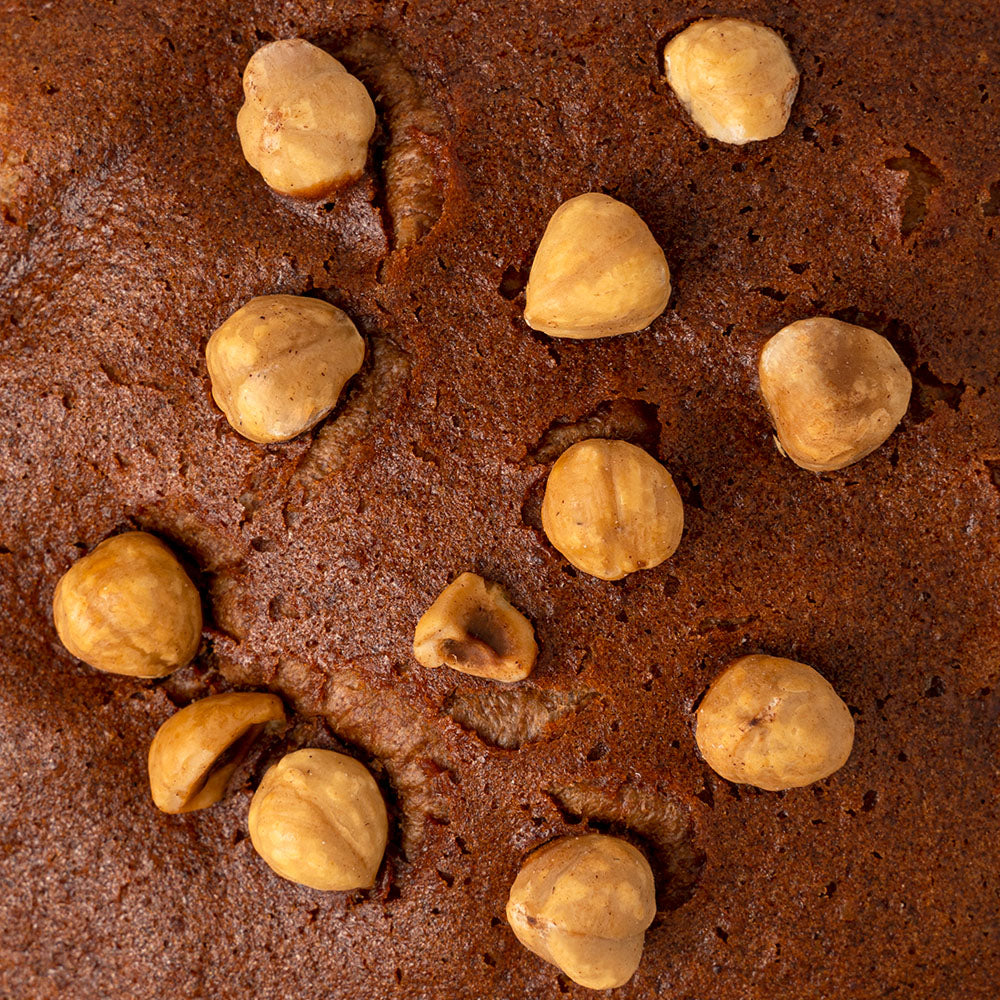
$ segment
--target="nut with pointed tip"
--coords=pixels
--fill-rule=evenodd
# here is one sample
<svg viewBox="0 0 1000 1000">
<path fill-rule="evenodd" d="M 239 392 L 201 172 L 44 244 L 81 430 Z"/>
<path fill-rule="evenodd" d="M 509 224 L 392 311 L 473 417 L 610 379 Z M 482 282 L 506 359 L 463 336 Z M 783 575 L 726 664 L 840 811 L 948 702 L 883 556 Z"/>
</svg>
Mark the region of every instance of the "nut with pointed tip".
<svg viewBox="0 0 1000 1000">
<path fill-rule="evenodd" d="M 201 601 L 196 588 L 170 549 L 156 537 L 144 532 L 129 532 L 107 539 L 73 565 L 58 582 L 53 599 L 54 624 L 60 639 L 69 652 L 91 666 L 107 672 L 147 678 L 162 677 L 192 661 L 199 647 L 202 627 Z"/>
<path fill-rule="evenodd" d="M 653 568 L 672 555 L 679 545 L 683 530 L 683 504 L 671 476 L 662 465 L 637 446 L 618 440 L 591 439 L 574 444 L 556 461 L 548 476 L 542 507 L 542 526 L 551 544 L 579 570 L 605 580 L 617 580 L 637 570 Z"/>
<path fill-rule="evenodd" d="M 318 424 L 334 408 L 346 383 L 361 369 L 365 354 L 365 343 L 350 318 L 339 309 L 319 299 L 290 295 L 258 296 L 236 311 L 213 333 L 206 348 L 206 360 L 215 401 L 237 433 L 257 443 L 285 442 Z"/>
<path fill-rule="evenodd" d="M 510 683 L 525 679 L 533 669 L 538 651 L 531 622 L 507 601 L 501 586 L 466 571 L 445 588 L 417 624 L 414 640 L 414 657 L 424 666 L 432 668 L 446 666 L 464 673 Z"/>
<path fill-rule="evenodd" d="M 768 340 L 759 358 L 760 389 L 784 453 L 801 467 L 816 472 L 841 469 L 868 455 L 887 439 L 908 409 L 912 378 L 889 341 L 872 330 L 826 317 L 821 317 L 792 322 Z"/>
<path fill-rule="evenodd" d="M 631 844 L 618 838 L 598 833 L 553 840 L 528 857 L 512 885 L 506 909 L 507 920 L 522 946 L 558 968 L 577 984 L 597 991 L 625 985 L 640 964 L 645 932 L 656 914 L 654 878 L 646 858 Z"/>
<path fill-rule="evenodd" d="M 664 67 L 669 84 L 696 124 L 709 136 L 725 143 L 740 145 L 777 136 L 786 126 L 799 84 L 799 72 L 783 39 L 770 28 L 739 19 L 713 18 L 695 22 L 672 39 L 664 49 Z"/>
<path fill-rule="evenodd" d="M 383 797 L 369 771 L 355 759 L 327 749 L 304 749 L 288 754 L 267 771 L 252 799 L 248 821 L 250 838 L 258 854 L 281 877 L 322 891 L 340 891 L 373 887 L 384 854 L 388 833 L 388 821 Z"/>
<path fill-rule="evenodd" d="M 153 739 L 148 756 L 148 771 L 152 798 L 159 809 L 172 814 L 189 812 L 208 807 L 220 801 L 233 774 L 245 758 L 252 745 L 267 725 L 284 721 L 285 715 L 280 698 L 270 694 L 233 692 L 209 696 L 194 702 L 174 714 L 162 724 Z"/>
<path fill-rule="evenodd" d="M 751 655 L 736 660 L 714 680 L 696 713 L 696 741 L 704 759 L 714 771 L 727 780 L 773 791 L 804 786 L 834 774 L 847 761 L 853 745 L 854 725 L 850 712 L 828 681 L 810 666 L 787 659 L 763 655 Z"/>
<path fill-rule="evenodd" d="M 532 328 L 560 338 L 587 339 L 606 337 L 642 330 L 665 310 L 671 293 L 669 269 L 662 250 L 641 218 L 632 208 L 604 194 L 590 193 L 572 198 L 560 206 L 549 221 L 533 261 L 526 290 L 525 322 Z"/>
<path fill-rule="evenodd" d="M 238 114 L 237 127 L 245 159 L 277 193 L 299 198 L 317 199 L 362 176 L 368 147 L 377 120 L 374 105 L 363 84 L 348 72 L 336 58 L 303 39 L 285 39 L 266 44 L 250 58 L 243 75 L 245 101 Z"/>
</svg>

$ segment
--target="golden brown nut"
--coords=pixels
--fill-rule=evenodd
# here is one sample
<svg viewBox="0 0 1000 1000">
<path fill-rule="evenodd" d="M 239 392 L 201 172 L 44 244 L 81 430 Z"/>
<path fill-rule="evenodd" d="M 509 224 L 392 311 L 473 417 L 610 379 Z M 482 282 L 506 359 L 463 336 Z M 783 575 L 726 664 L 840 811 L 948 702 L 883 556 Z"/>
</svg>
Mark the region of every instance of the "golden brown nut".
<svg viewBox="0 0 1000 1000">
<path fill-rule="evenodd" d="M 683 531 L 683 505 L 669 472 L 643 450 L 625 441 L 591 439 L 574 444 L 556 461 L 548 478 L 542 506 L 542 526 L 551 544 L 578 569 L 605 580 L 617 580 L 636 570 L 655 567 L 675 552 Z"/>
<path fill-rule="evenodd" d="M 154 737 L 148 754 L 148 771 L 152 798 L 157 807 L 166 813 L 183 813 L 205 808 L 221 800 L 230 779 L 267 723 L 284 721 L 285 716 L 281 700 L 274 695 L 261 693 L 225 693 L 200 699 L 177 712 L 163 723 Z"/>
<path fill-rule="evenodd" d="M 705 695 L 697 711 L 696 741 L 706 762 L 724 779 L 774 791 L 807 785 L 833 774 L 847 761 L 853 745 L 854 723 L 847 707 L 829 683 L 815 669 L 792 660 L 763 655 L 751 655 L 736 660 L 717 677 Z"/>
<path fill-rule="evenodd" d="M 389 826 L 384 802 L 378 787 L 368 770 L 355 759 L 329 750 L 305 749 L 288 754 L 268 770 L 253 797 L 249 813 L 249 832 L 254 847 L 267 864 L 283 878 L 323 891 L 370 888 L 374 883 L 385 849 Z"/>
<path fill-rule="evenodd" d="M 144 532 L 128 532 L 103 541 L 89 554 L 78 560 L 61 578 L 55 590 L 52 610 L 58 636 L 68 651 L 94 668 L 114 673 L 147 678 L 162 677 L 190 662 L 199 648 L 202 625 L 201 603 L 197 590 L 169 548 L 157 538 Z"/>
<path fill-rule="evenodd" d="M 573 198 L 558 207 L 548 224 L 533 261 L 526 290 L 525 323 L 556 338 L 592 339 L 642 330 L 666 309 L 671 290 L 669 270 L 664 254 L 644 222 L 632 208 L 604 194 L 590 193 Z"/>
<path fill-rule="evenodd" d="M 814 471 L 838 470 L 866 456 L 886 440 L 907 410 L 911 389 L 911 376 L 888 340 L 868 329 L 821 316 L 795 322 L 775 334 L 764 347 L 758 360 L 761 391 L 784 453 L 799 466 Z"/>
<path fill-rule="evenodd" d="M 538 650 L 532 626 L 528 619 L 510 604 L 499 585 L 467 571 L 446 587 L 417 624 L 414 641 L 414 657 L 424 666 L 432 668 L 446 666 L 461 672 L 506 682 L 521 681 L 532 672 Z"/>
<path fill-rule="evenodd" d="M 360 370 L 365 355 L 365 343 L 347 314 L 319 299 L 289 295 L 257 296 L 230 316 L 212 335 L 205 350 L 213 396 L 235 431 L 257 443 L 285 442 L 316 425 L 334 408 L 346 383 Z"/>
<path fill-rule="evenodd" d="M 553 964 L 575 982 L 590 989 L 608 989 L 623 985 L 633 976 L 641 960 L 645 931 L 656 914 L 654 879 L 647 860 L 634 846 L 618 838 L 597 834 L 556 839 L 529 856 L 513 883 L 506 909 L 507 920 L 521 944 L 544 960 Z"/>
<path fill-rule="evenodd" d="M 376 124 L 375 108 L 362 82 L 348 73 L 337 59 L 301 38 L 275 41 L 255 52 L 242 75 L 245 101 L 237 116 L 237 127 L 246 161 L 259 172 L 270 187 L 279 193 L 301 198 L 319 198 L 362 175 L 367 156 L 367 148 Z"/>
<path fill-rule="evenodd" d="M 780 36 L 769 28 L 740 19 L 713 18 L 695 22 L 671 40 L 664 50 L 664 63 L 668 81 L 696 124 L 710 137 L 733 145 L 775 137 L 785 129 L 798 88 L 799 74 L 787 46 Z"/>
</svg>

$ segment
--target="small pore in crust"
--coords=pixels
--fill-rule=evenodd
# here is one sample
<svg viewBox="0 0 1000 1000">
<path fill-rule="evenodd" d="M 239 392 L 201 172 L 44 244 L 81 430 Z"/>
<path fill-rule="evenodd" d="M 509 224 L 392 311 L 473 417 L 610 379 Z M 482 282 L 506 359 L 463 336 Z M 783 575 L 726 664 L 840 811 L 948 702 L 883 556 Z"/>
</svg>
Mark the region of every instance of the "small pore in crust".
<svg viewBox="0 0 1000 1000">
<path fill-rule="evenodd" d="M 941 171 L 926 154 L 914 146 L 906 145 L 907 156 L 889 158 L 884 165 L 890 170 L 904 172 L 908 175 L 905 188 L 904 200 L 901 207 L 900 224 L 902 236 L 906 239 L 922 226 L 927 216 L 929 199 L 933 190 L 943 182 L 944 177 Z"/>
<path fill-rule="evenodd" d="M 595 438 L 625 440 L 655 454 L 659 444 L 660 430 L 657 407 L 644 401 L 629 399 L 616 399 L 603 402 L 589 413 L 576 419 L 555 418 L 533 447 L 528 450 L 526 458 L 530 464 L 548 464 L 574 444 L 584 440 Z"/>
<path fill-rule="evenodd" d="M 982 211 L 984 216 L 989 218 L 1000 216 L 1000 179 L 990 185 L 986 199 L 982 202 Z"/>
</svg>

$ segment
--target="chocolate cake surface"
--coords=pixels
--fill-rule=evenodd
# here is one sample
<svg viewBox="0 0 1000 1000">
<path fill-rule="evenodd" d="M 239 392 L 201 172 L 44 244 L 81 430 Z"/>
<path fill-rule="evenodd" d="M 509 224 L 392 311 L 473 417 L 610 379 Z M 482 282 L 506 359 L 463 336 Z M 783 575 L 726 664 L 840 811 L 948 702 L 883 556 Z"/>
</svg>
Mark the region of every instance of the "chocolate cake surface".
<svg viewBox="0 0 1000 1000">
<path fill-rule="evenodd" d="M 592 829 L 620 834 L 644 849 L 656 876 L 658 909 L 637 974 L 614 996 L 682 999 L 995 998 L 1000 967 L 1000 844 L 997 801 L 1000 545 L 1000 12 L 988 0 L 746 0 L 735 8 L 699 2 L 137 2 L 3 0 L 0 4 L 0 871 L 0 996 L 14 1000 L 189 997 L 482 998 L 593 996 L 518 945 L 503 916 L 508 890 L 526 853 L 557 836 Z M 889 337 L 915 379 L 910 409 L 893 437 L 857 465 L 817 476 L 779 454 L 757 387 L 757 352 L 782 325 L 820 313 L 867 326 Z M 289 444 L 261 446 L 237 436 L 212 402 L 203 352 L 211 331 L 250 297 L 275 293 L 318 295 L 348 312 L 368 342 L 368 361 L 331 419 Z M 364 178 L 317 204 L 275 197 L 243 159 L 235 130 L 243 66 L 265 41 L 293 36 L 324 46 L 368 86 L 380 118 Z M 103 675 L 66 654 L 52 628 L 52 590 L 69 565 L 108 536 L 139 527 L 160 536 L 185 560 L 204 598 L 206 631 L 197 661 L 162 682 Z M 774 794 L 724 782 L 696 754 L 692 714 L 711 680 L 732 658 L 757 651 L 795 658 L 819 669 L 849 705 L 857 728 L 852 756 L 838 773 L 812 786 Z M 522 319 L 526 273 L 546 222 L 561 201 L 600 190 L 636 208 L 666 253 L 674 287 L 668 310 L 640 334 L 571 343 L 530 331 Z M 303 745 L 342 749 L 370 766 L 390 804 L 390 847 L 373 891 L 325 894 L 277 878 L 245 836 L 248 801 L 269 761 Z M 671 471 L 684 499 L 685 536 L 668 562 L 611 584 L 575 571 L 545 540 L 538 513 L 548 467 L 572 441 L 604 435 L 642 445 Z M 696 18 L 718 13 L 761 21 L 786 38 L 802 79 L 787 129 L 777 138 L 736 148 L 703 137 L 662 79 L 664 42 Z M 181 817 L 160 814 L 149 799 L 145 755 L 158 725 L 194 697 L 231 688 L 277 692 L 291 711 L 289 727 L 260 743 L 222 804 Z M 509 686 L 415 663 L 413 626 L 444 586 L 464 570 L 498 581 L 534 625 L 541 653 L 531 678 Z"/>
</svg>

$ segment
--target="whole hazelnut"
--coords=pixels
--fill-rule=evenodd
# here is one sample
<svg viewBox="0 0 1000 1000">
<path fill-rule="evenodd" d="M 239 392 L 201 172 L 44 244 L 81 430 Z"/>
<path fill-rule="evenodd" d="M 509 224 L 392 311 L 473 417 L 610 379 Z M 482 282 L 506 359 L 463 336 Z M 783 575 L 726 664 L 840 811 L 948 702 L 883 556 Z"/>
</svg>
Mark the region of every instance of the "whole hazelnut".
<svg viewBox="0 0 1000 1000">
<path fill-rule="evenodd" d="M 360 177 L 366 163 L 368 144 L 376 126 L 376 110 L 363 84 L 348 72 L 336 58 L 303 39 L 284 39 L 267 44 L 252 56 L 243 74 L 245 101 L 238 114 L 237 127 L 245 159 L 277 193 L 302 198 L 321 198 L 336 188 Z"/>
<path fill-rule="evenodd" d="M 290 295 L 257 296 L 230 316 L 212 335 L 205 350 L 213 397 L 236 432 L 257 443 L 284 442 L 315 426 L 334 408 L 346 383 L 360 370 L 365 354 L 365 343 L 350 319 L 343 311 L 319 299 Z"/>
<path fill-rule="evenodd" d="M 94 668 L 114 673 L 147 678 L 162 677 L 192 661 L 199 647 L 202 627 L 201 603 L 197 590 L 171 550 L 157 538 L 144 532 L 129 532 L 109 538 L 75 563 L 60 579 L 54 592 L 53 611 L 56 630 L 66 650 Z"/>
<path fill-rule="evenodd" d="M 151 794 L 157 807 L 166 813 L 184 813 L 208 807 L 221 800 L 231 777 L 267 724 L 285 721 L 285 716 L 281 700 L 274 695 L 261 693 L 227 693 L 210 696 L 196 701 L 177 712 L 162 724 L 153 739 L 148 756 L 148 770 Z"/>
<path fill-rule="evenodd" d="M 726 143 L 739 145 L 778 136 L 786 126 L 799 84 L 799 72 L 783 39 L 770 28 L 739 19 L 714 18 L 695 22 L 672 39 L 664 49 L 664 64 L 668 82 L 697 125 L 709 136 Z"/>
<path fill-rule="evenodd" d="M 645 223 L 632 208 L 604 194 L 590 193 L 572 198 L 560 206 L 549 221 L 533 260 L 526 289 L 525 322 L 532 328 L 558 338 L 593 339 L 642 330 L 666 309 L 671 290 L 669 271 L 665 256 Z"/>
<path fill-rule="evenodd" d="M 887 339 L 866 328 L 820 316 L 792 323 L 770 338 L 762 350 L 758 364 L 762 397 L 774 424 L 782 450 L 798 465 L 812 471 L 836 470 L 852 464 L 873 451 L 887 439 L 908 409 L 912 377 Z"/>
<path fill-rule="evenodd" d="M 791 660 L 764 655 L 751 655 L 736 660 L 714 680 L 696 712 L 696 741 L 706 763 L 724 779 L 772 791 L 804 786 L 831 775 L 847 761 L 853 745 L 854 725 L 850 712 L 833 688 L 814 668 Z"/>
<path fill-rule="evenodd" d="M 287 755 L 267 771 L 251 801 L 248 824 L 252 845 L 267 864 L 282 878 L 324 891 L 370 888 L 374 882 L 386 848 L 388 823 L 384 801 L 378 787 L 368 770 L 355 759 L 327 749 L 302 749 Z"/>
<path fill-rule="evenodd" d="M 527 949 L 558 968 L 574 982 L 591 989 L 609 989 L 626 984 L 640 964 L 645 931 L 656 914 L 654 878 L 647 860 L 635 847 L 620 838 L 599 834 L 589 834 L 555 840 L 529 856 L 513 883 L 506 908 L 507 919 L 516 937 Z"/>
<path fill-rule="evenodd" d="M 590 439 L 573 445 L 557 459 L 548 477 L 542 507 L 542 526 L 551 544 L 579 570 L 605 580 L 617 580 L 637 570 L 655 567 L 674 553 L 681 540 L 684 516 L 681 498 L 668 471 L 643 450 L 625 441 Z"/>
<path fill-rule="evenodd" d="M 507 601 L 501 586 L 466 571 L 445 588 L 417 624 L 414 639 L 414 657 L 424 666 L 431 668 L 446 666 L 464 673 L 506 682 L 521 681 L 532 672 L 538 650 L 531 622 Z"/>
</svg>

